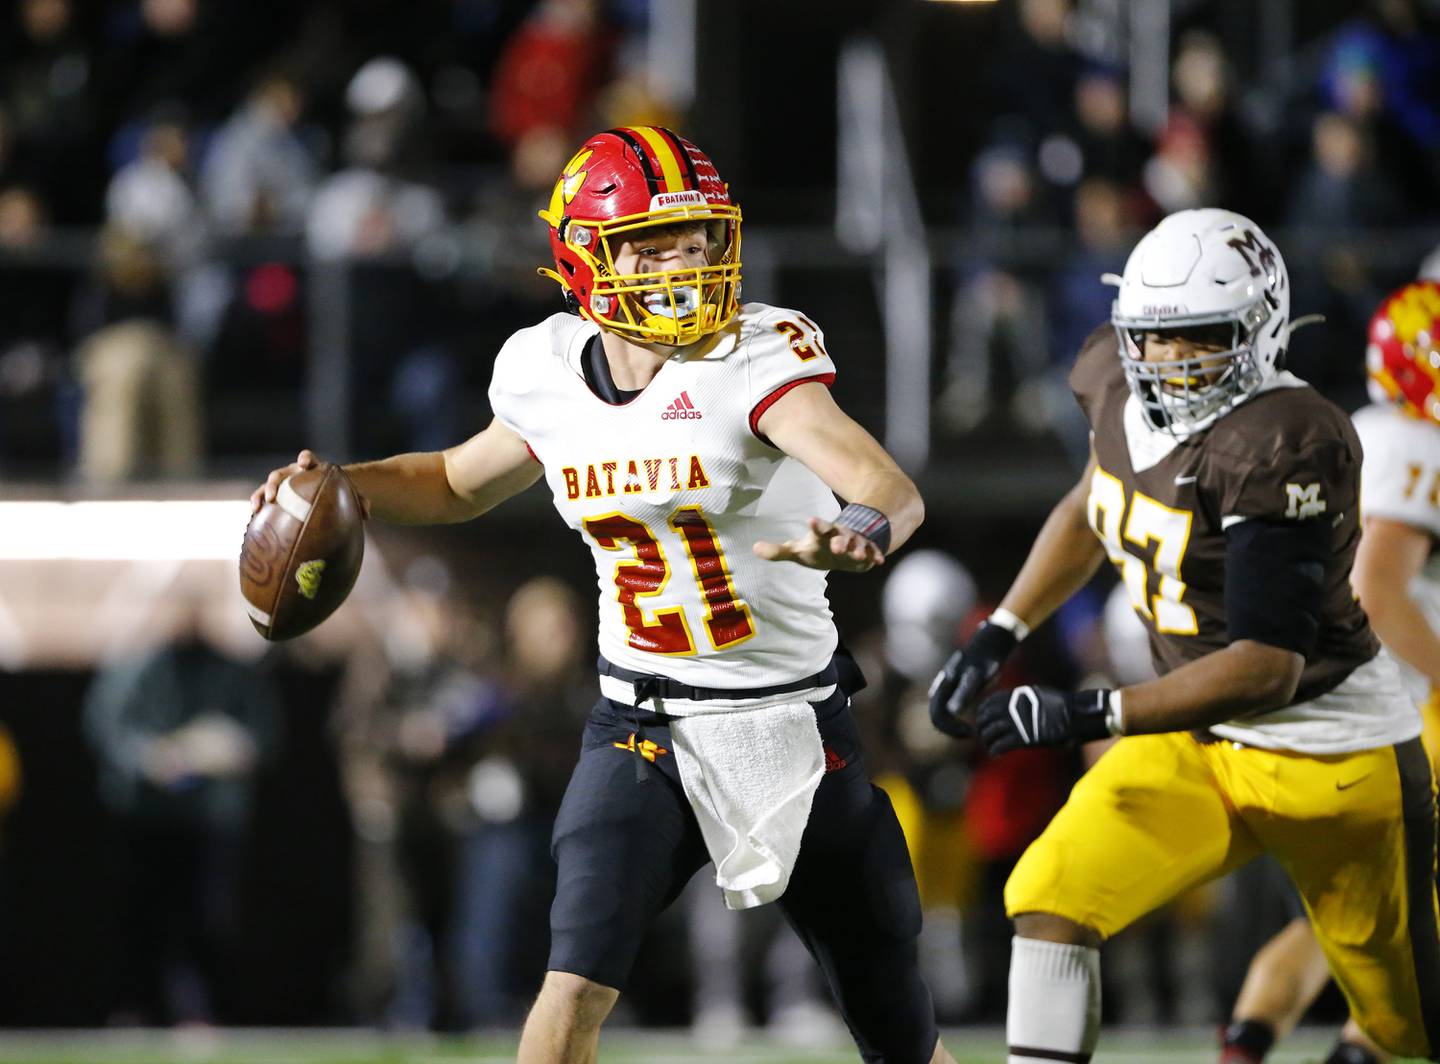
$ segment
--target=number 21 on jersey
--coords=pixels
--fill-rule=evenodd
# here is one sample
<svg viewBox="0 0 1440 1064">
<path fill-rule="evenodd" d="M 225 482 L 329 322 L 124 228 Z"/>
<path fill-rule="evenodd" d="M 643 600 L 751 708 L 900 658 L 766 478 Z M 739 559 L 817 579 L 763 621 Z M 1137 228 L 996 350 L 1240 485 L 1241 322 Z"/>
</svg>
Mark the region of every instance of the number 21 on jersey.
<svg viewBox="0 0 1440 1064">
<path fill-rule="evenodd" d="M 1187 585 L 1181 580 L 1181 567 L 1190 536 L 1193 514 L 1183 510 L 1173 509 L 1138 491 L 1132 493 L 1127 511 L 1126 489 L 1120 480 L 1097 466 L 1092 477 L 1087 507 L 1089 524 L 1103 543 L 1112 562 L 1116 565 L 1128 590 L 1133 608 L 1153 623 L 1157 632 L 1184 635 L 1196 634 L 1199 628 L 1194 610 L 1182 601 Z M 1150 593 L 1151 563 L 1129 549 L 1127 544 L 1143 550 L 1147 548 L 1154 543 L 1153 569 L 1159 576 L 1158 592 Z"/>
<path fill-rule="evenodd" d="M 688 655 L 697 652 L 683 605 L 656 611 L 649 620 L 639 600 L 661 594 L 673 574 L 659 540 L 645 523 L 620 512 L 584 519 L 585 531 L 606 551 L 623 551 L 627 542 L 634 558 L 616 563 L 614 580 L 631 647 L 646 652 L 670 655 Z M 714 650 L 724 650 L 751 637 L 755 633 L 749 608 L 737 597 L 716 531 L 698 506 L 686 505 L 675 510 L 669 520 L 670 527 L 680 535 L 689 559 L 691 572 L 706 608 L 705 631 Z"/>
</svg>

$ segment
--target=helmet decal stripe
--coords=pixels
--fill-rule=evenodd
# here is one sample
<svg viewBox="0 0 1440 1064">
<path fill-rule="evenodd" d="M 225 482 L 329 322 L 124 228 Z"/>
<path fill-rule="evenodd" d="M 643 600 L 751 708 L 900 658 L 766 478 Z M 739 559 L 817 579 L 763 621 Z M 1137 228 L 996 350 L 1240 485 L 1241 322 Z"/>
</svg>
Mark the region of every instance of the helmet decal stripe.
<svg viewBox="0 0 1440 1064">
<path fill-rule="evenodd" d="M 664 127 L 656 127 L 672 144 L 678 157 L 685 168 L 687 181 L 686 188 L 699 189 L 700 185 L 698 173 L 694 163 L 682 140 L 672 131 Z"/>
<path fill-rule="evenodd" d="M 665 185 L 663 191 L 672 193 L 686 191 L 677 154 L 673 148 L 655 127 L 631 127 L 630 131 L 644 139 L 660 162 Z"/>
<path fill-rule="evenodd" d="M 649 196 L 652 197 L 661 192 L 659 178 L 644 146 L 633 134 L 626 129 L 617 128 L 607 131 L 622 139 L 634 152 L 638 158 L 647 183 Z"/>
</svg>

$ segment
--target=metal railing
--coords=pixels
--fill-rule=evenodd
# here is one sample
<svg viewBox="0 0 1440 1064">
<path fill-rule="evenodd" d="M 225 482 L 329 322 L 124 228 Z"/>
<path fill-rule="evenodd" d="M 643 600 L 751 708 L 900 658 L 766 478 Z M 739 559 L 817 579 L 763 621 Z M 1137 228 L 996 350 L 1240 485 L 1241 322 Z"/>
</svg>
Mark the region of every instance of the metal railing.
<svg viewBox="0 0 1440 1064">
<path fill-rule="evenodd" d="M 929 413 L 933 331 L 930 248 L 904 140 L 900 114 L 883 47 L 872 38 L 857 38 L 841 48 L 838 73 L 839 99 L 837 238 L 853 252 L 876 255 L 874 274 L 882 310 L 886 358 L 885 445 L 898 462 L 911 472 L 924 468 L 930 453 Z"/>
</svg>

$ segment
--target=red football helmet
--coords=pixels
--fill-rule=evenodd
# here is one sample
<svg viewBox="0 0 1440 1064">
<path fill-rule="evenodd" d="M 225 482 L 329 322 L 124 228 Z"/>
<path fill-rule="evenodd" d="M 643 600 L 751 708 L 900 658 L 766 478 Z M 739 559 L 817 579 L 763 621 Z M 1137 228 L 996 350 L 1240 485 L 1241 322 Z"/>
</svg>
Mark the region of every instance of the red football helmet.
<svg viewBox="0 0 1440 1064">
<path fill-rule="evenodd" d="M 1432 281 L 1419 281 L 1400 288 L 1384 300 L 1373 316 L 1369 326 L 1366 365 L 1372 398 L 1397 403 L 1411 415 L 1440 423 L 1440 341 L 1436 338 L 1440 323 L 1440 285 Z"/>
<path fill-rule="evenodd" d="M 741 214 L 711 160 L 691 142 L 660 126 L 615 128 L 592 136 L 566 165 L 541 216 L 549 226 L 556 268 L 538 271 L 560 283 L 571 307 L 585 317 L 636 342 L 683 346 L 722 329 L 734 316 L 739 307 Z M 634 231 L 677 223 L 703 224 L 708 234 L 709 266 L 621 276 L 615 266 L 616 251 Z"/>
</svg>

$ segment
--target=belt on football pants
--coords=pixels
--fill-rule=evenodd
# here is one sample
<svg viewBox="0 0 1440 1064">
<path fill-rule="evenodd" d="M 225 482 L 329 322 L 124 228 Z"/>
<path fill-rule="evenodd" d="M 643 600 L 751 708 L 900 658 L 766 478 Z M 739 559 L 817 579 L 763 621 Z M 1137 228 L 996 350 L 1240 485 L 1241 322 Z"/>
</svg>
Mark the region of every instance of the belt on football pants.
<svg viewBox="0 0 1440 1064">
<path fill-rule="evenodd" d="M 640 716 L 642 712 L 652 713 L 661 724 L 674 717 L 659 708 L 667 700 L 686 702 L 758 702 L 790 694 L 813 693 L 823 698 L 832 694 L 838 685 L 840 672 L 834 659 L 820 672 L 809 677 L 779 685 L 756 688 L 707 688 L 688 685 L 664 676 L 640 673 L 618 666 L 601 656 L 597 661 L 600 691 L 603 697 L 634 710 L 635 741 L 637 745 L 644 740 L 645 720 Z M 638 783 L 646 780 L 646 763 L 643 758 L 636 758 L 636 776 Z M 648 709 L 642 704 L 652 700 L 655 708 Z"/>
<path fill-rule="evenodd" d="M 753 688 L 711 688 L 688 685 L 665 676 L 641 673 L 626 669 L 600 657 L 597 662 L 601 691 L 607 699 L 640 709 L 640 703 L 651 699 L 699 702 L 708 701 L 738 701 L 764 698 L 835 686 L 839 678 L 839 669 L 833 660 L 821 671 L 811 676 L 784 684 Z"/>
</svg>

